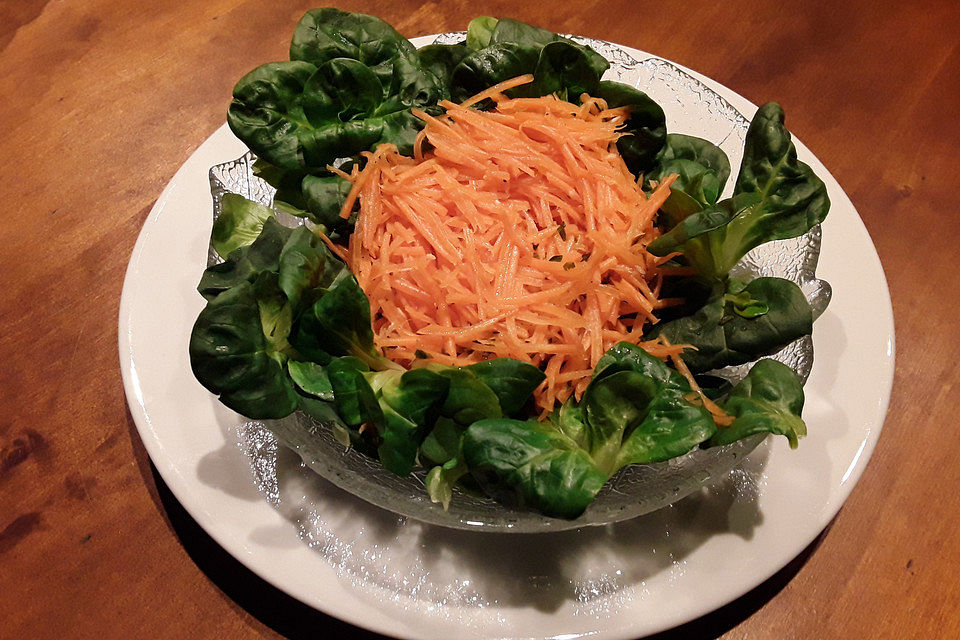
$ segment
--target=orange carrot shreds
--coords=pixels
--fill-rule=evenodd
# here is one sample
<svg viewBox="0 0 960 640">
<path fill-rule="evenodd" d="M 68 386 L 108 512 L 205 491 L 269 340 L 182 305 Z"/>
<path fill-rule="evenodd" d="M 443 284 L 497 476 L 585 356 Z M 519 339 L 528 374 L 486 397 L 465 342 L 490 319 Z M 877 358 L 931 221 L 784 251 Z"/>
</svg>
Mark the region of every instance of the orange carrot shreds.
<svg viewBox="0 0 960 640">
<path fill-rule="evenodd" d="M 684 304 L 687 300 L 684 298 L 675 297 L 673 298 L 662 298 L 658 299 L 655 308 L 660 309 L 678 306 Z"/>
<path fill-rule="evenodd" d="M 353 186 L 346 199 L 339 216 L 344 219 L 348 219 L 355 203 L 366 181 L 371 178 L 372 173 L 365 170 L 356 174 L 347 175 L 341 171 L 339 175 L 353 181 Z M 391 144 L 381 144 L 372 155 L 368 151 L 362 154 L 368 158 L 368 164 L 377 165 L 377 160 L 383 157 L 391 155 L 400 158 L 405 158 L 398 154 L 395 146 Z"/>
<path fill-rule="evenodd" d="M 652 223 L 658 208 L 669 194 L 670 177 L 647 199 L 617 152 L 616 144 L 628 114 L 624 109 L 608 109 L 604 101 L 586 96 L 579 107 L 553 97 L 509 99 L 502 92 L 530 80 L 523 77 L 490 88 L 461 105 L 443 101 L 445 114 L 437 116 L 414 112 L 426 124 L 415 146 L 415 158 L 405 158 L 385 144 L 368 154 L 364 170 L 347 176 L 354 183 L 343 212 L 348 214 L 358 198 L 360 210 L 347 252 L 348 264 L 369 297 L 376 341 L 387 357 L 408 367 L 426 356 L 445 365 L 465 365 L 496 357 L 513 357 L 539 366 L 547 376 L 534 395 L 543 415 L 569 397 L 580 398 L 601 355 L 621 339 L 636 342 L 646 322 L 655 321 L 662 261 L 646 252 L 646 246 L 657 234 Z M 683 347 L 641 341 L 650 353 L 665 359 L 679 354 Z M 497 104 L 492 111 L 478 111 L 468 106 L 489 98 Z"/>
<path fill-rule="evenodd" d="M 728 414 L 718 405 L 706 396 L 696 381 L 693 375 L 682 359 L 680 352 L 675 353 L 671 352 L 669 357 L 677 370 L 688 382 L 692 390 L 693 399 L 699 399 L 699 401 L 710 413 L 715 423 L 719 427 L 726 427 L 733 423 L 734 418 Z M 668 347 L 673 346 L 665 338 L 661 338 L 662 343 Z"/>
<path fill-rule="evenodd" d="M 532 74 L 525 74 L 514 78 L 503 81 L 475 95 L 463 102 L 461 106 L 465 107 L 469 107 L 482 101 L 488 98 L 497 98 L 504 92 L 515 87 L 532 82 L 534 78 Z"/>
<path fill-rule="evenodd" d="M 319 237 L 333 253 L 342 260 L 348 261 L 348 256 L 346 251 L 343 246 L 336 244 L 325 234 L 316 230 L 316 233 Z"/>
</svg>

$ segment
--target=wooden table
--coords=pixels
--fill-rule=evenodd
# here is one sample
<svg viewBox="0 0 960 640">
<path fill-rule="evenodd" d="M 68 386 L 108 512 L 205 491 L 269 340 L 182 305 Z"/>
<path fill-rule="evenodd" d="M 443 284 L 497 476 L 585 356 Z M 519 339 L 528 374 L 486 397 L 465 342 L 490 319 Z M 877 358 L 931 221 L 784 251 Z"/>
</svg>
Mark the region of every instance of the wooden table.
<svg viewBox="0 0 960 640">
<path fill-rule="evenodd" d="M 199 529 L 156 478 L 127 411 L 118 366 L 116 322 L 124 269 L 141 225 L 162 188 L 195 147 L 222 124 L 233 83 L 260 62 L 283 58 L 294 23 L 309 5 L 295 2 L 70 0 L 3 0 L 0 11 L 0 403 L 0 635 L 7 637 L 271 637 L 331 631 L 331 637 L 373 637 L 294 602 L 244 570 Z M 876 244 L 890 283 L 897 326 L 897 371 L 890 411 L 874 457 L 845 508 L 815 544 L 774 578 L 737 602 L 663 637 L 782 638 L 951 638 L 960 636 L 960 546 L 957 542 L 960 472 L 955 451 L 960 400 L 960 281 L 955 264 L 960 227 L 957 205 L 960 93 L 960 5 L 948 0 L 918 4 L 867 0 L 786 4 L 772 1 L 653 3 L 584 0 L 578 3 L 348 2 L 342 8 L 380 14 L 408 37 L 463 28 L 474 13 L 508 15 L 558 31 L 580 33 L 642 48 L 696 69 L 759 103 L 774 97 L 788 108 L 790 128 L 817 154 L 851 196 Z"/>
</svg>

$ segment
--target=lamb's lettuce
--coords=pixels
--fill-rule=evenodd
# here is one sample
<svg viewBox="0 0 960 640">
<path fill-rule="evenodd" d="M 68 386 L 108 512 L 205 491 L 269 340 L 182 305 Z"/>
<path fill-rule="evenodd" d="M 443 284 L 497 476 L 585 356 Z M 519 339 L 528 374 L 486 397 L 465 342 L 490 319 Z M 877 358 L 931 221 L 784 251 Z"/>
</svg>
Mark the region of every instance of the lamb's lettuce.
<svg viewBox="0 0 960 640">
<path fill-rule="evenodd" d="M 656 164 L 657 158 L 667 139 L 665 115 L 661 107 L 643 91 L 622 83 L 601 80 L 594 95 L 605 100 L 610 108 L 629 107 L 631 114 L 624 133 L 617 141 L 617 147 L 628 168 L 637 175 L 650 171 Z"/>
<path fill-rule="evenodd" d="M 323 366 L 336 357 L 349 356 L 364 363 L 364 367 L 394 367 L 374 348 L 368 302 L 352 275 L 315 234 L 303 226 L 293 229 L 281 226 L 272 215 L 266 219 L 255 241 L 232 251 L 225 262 L 207 268 L 198 288 L 208 302 L 194 326 L 190 343 L 191 364 L 198 381 L 220 397 L 225 404 L 251 418 L 278 418 L 290 414 L 297 406 L 297 388 L 310 395 L 318 395 L 314 384 L 320 372 L 305 365 L 294 365 L 292 374 L 287 361 L 309 361 Z"/>
<path fill-rule="evenodd" d="M 709 413 L 701 406 L 695 405 L 688 396 L 691 391 L 689 384 L 680 374 L 636 345 L 621 342 L 610 349 L 599 361 L 579 407 L 583 414 L 577 418 L 585 425 L 584 445 L 597 465 L 609 475 L 626 464 L 654 462 L 681 455 L 713 434 L 715 427 Z M 664 428 L 664 414 L 676 419 L 669 430 Z"/>
<path fill-rule="evenodd" d="M 536 68 L 542 47 L 515 43 L 495 44 L 470 53 L 453 69 L 451 76 L 451 96 L 454 101 L 461 102 L 498 83 L 528 73 L 532 74 Z M 529 97 L 530 93 L 526 85 L 508 91 L 508 95 Z"/>
<path fill-rule="evenodd" d="M 291 60 L 305 61 L 318 65 L 333 59 L 342 58 L 357 60 L 377 71 L 377 75 L 389 86 L 392 82 L 397 59 L 414 51 L 414 47 L 388 23 L 377 17 L 360 13 L 347 12 L 333 8 L 322 8 L 307 11 L 296 25 L 289 52 Z"/>
<path fill-rule="evenodd" d="M 232 410 L 252 418 L 279 418 L 288 415 L 297 407 L 297 398 L 283 371 L 283 356 L 273 351 L 264 333 L 258 301 L 250 282 L 243 282 L 208 302 L 196 321 L 189 345 L 191 364 L 194 375 L 208 390 L 219 396 L 221 402 Z"/>
<path fill-rule="evenodd" d="M 812 312 L 804 294 L 794 282 L 780 278 L 765 277 L 755 279 L 746 284 L 736 279 L 728 279 L 724 292 L 715 296 L 690 315 L 657 324 L 646 334 L 649 339 L 662 337 L 674 344 L 687 344 L 695 348 L 683 353 L 684 362 L 694 371 L 706 371 L 726 366 L 741 364 L 773 352 L 812 331 Z"/>
<path fill-rule="evenodd" d="M 648 337 L 662 336 L 677 343 L 691 344 L 698 350 L 685 352 L 684 358 L 693 371 L 701 371 L 746 362 L 777 350 L 812 331 L 812 313 L 805 297 L 796 285 L 783 279 L 761 278 L 747 284 L 729 279 L 729 272 L 748 251 L 766 242 L 800 236 L 821 222 L 828 212 L 829 202 L 824 183 L 798 158 L 789 133 L 784 126 L 784 112 L 777 103 L 768 103 L 759 108 L 746 134 L 744 155 L 732 197 L 715 203 L 729 172 L 724 154 L 708 143 L 689 138 L 670 137 L 654 179 L 675 172 L 680 173 L 679 184 L 666 203 L 661 217 L 671 228 L 647 247 L 655 256 L 681 252 L 683 261 L 694 269 L 696 275 L 685 287 L 691 290 L 706 285 L 712 292 L 697 310 L 688 315 L 656 325 L 647 332 Z M 682 290 L 685 285 L 669 284 L 681 297 L 694 298 Z"/>
<path fill-rule="evenodd" d="M 437 101 L 448 96 L 447 77 L 440 77 L 436 55 L 425 65 L 416 49 L 388 23 L 369 15 L 327 8 L 308 11 L 297 25 L 290 47 L 290 61 L 263 64 L 246 75 L 235 86 L 227 120 L 233 132 L 257 154 L 262 176 L 278 189 L 277 207 L 289 213 L 306 216 L 335 233 L 350 232 L 337 217 L 349 188 L 325 168 L 383 143 L 393 143 L 401 153 L 409 153 L 423 123 L 410 112 L 413 107 L 435 110 Z M 450 65 L 455 58 L 446 57 Z"/>
<path fill-rule="evenodd" d="M 233 131 L 264 160 L 283 170 L 314 172 L 321 170 L 338 158 L 349 157 L 383 142 L 393 143 L 403 152 L 409 152 L 422 123 L 410 113 L 410 107 L 432 107 L 444 93 L 443 83 L 421 64 L 417 50 L 390 25 L 376 17 L 327 8 L 308 11 L 297 26 L 290 48 L 290 61 L 262 65 L 240 80 L 234 90 L 234 100 L 228 112 L 228 121 Z"/>
<path fill-rule="evenodd" d="M 293 382 L 301 393 L 329 402 L 334 400 L 333 388 L 326 369 L 322 366 L 316 363 L 308 361 L 298 361 L 290 360 L 287 364 L 288 371 Z"/>
<path fill-rule="evenodd" d="M 651 181 L 660 181 L 673 173 L 678 176 L 671 186 L 671 202 L 662 208 L 670 218 L 671 226 L 675 225 L 688 215 L 711 205 L 716 204 L 731 171 L 728 158 L 722 150 L 711 142 L 697 137 L 680 134 L 668 134 L 666 138 L 666 143 L 658 154 L 655 169 L 644 177 Z M 685 202 L 692 198 L 692 203 Z"/>
<path fill-rule="evenodd" d="M 609 66 L 609 62 L 594 50 L 550 31 L 508 18 L 479 17 L 473 20 L 468 27 L 466 46 L 468 53 L 453 70 L 450 76 L 450 92 L 454 100 L 462 101 L 495 84 L 525 74 L 532 74 L 535 82 L 507 91 L 510 96 L 527 97 L 555 94 L 563 99 L 577 102 L 583 92 L 594 93 L 602 75 Z"/>
<path fill-rule="evenodd" d="M 381 461 L 387 469 L 399 475 L 407 475 L 417 463 L 417 452 L 427 433 L 428 427 L 435 420 L 448 393 L 449 379 L 429 369 L 414 369 L 405 372 L 388 371 L 373 375 L 373 387 L 378 391 L 380 402 L 386 418 L 386 423 L 378 453 Z"/>
<path fill-rule="evenodd" d="M 444 97 L 449 97 L 449 88 L 453 70 L 470 52 L 467 44 L 463 43 L 453 44 L 433 44 L 420 48 L 418 52 L 421 63 L 423 67 L 441 81 Z"/>
<path fill-rule="evenodd" d="M 259 236 L 264 224 L 268 218 L 276 217 L 274 212 L 269 208 L 234 193 L 227 193 L 222 196 L 221 203 L 221 212 L 215 221 L 212 230 L 210 244 L 221 258 L 227 258 L 234 250 L 251 244 Z"/>
<path fill-rule="evenodd" d="M 322 363 L 332 357 L 349 355 L 361 360 L 370 368 L 379 369 L 388 368 L 392 365 L 379 353 L 374 344 L 368 300 L 354 277 L 342 264 L 338 262 L 338 272 L 332 282 L 314 291 L 315 302 L 303 309 L 298 317 L 295 331 L 291 337 L 291 344 L 309 358 Z"/>
<path fill-rule="evenodd" d="M 443 416 L 439 416 L 421 445 L 420 452 L 421 461 L 426 465 L 444 465 L 460 457 L 460 442 L 465 427 L 460 425 L 450 418 Z"/>
<path fill-rule="evenodd" d="M 579 517 L 609 477 L 597 468 L 586 451 L 548 424 L 502 418 L 482 420 L 472 424 L 463 437 L 463 452 L 466 465 L 472 476 L 486 493 L 504 503 L 534 509 L 549 516 L 572 519 Z"/>
<path fill-rule="evenodd" d="M 461 458 L 472 477 L 486 493 L 506 503 L 530 506 L 551 517 L 578 518 L 608 478 L 625 465 L 664 461 L 684 454 L 696 447 L 726 444 L 757 433 L 784 434 L 792 444 L 806 432 L 800 413 L 802 406 L 802 388 L 791 368 L 771 360 L 760 361 L 742 382 L 735 386 L 723 406 L 735 419 L 731 426 L 719 428 L 681 375 L 636 345 L 620 342 L 604 355 L 580 404 L 569 399 L 548 423 L 505 419 L 483 419 L 467 427 L 460 444 Z M 443 495 L 442 470 L 435 470 L 436 493 Z"/>
<path fill-rule="evenodd" d="M 425 483 L 428 494 L 432 502 L 441 504 L 444 509 L 448 508 L 452 497 L 453 489 L 457 482 L 469 472 L 466 465 L 459 457 L 453 457 L 444 464 L 432 467 L 426 476 Z"/>
<path fill-rule="evenodd" d="M 688 216 L 648 246 L 648 250 L 656 255 L 680 252 L 701 278 L 719 281 L 725 279 L 733 267 L 748 251 L 768 241 L 798 237 L 824 220 L 829 208 L 829 201 L 824 183 L 798 158 L 789 132 L 784 126 L 784 112 L 778 104 L 771 102 L 762 106 L 752 120 L 746 136 L 743 159 L 732 197 Z"/>
<path fill-rule="evenodd" d="M 475 51 L 485 48 L 490 45 L 493 32 L 499 22 L 497 18 L 488 16 L 480 16 L 471 20 L 467 29 L 465 45 L 469 51 Z"/>
<path fill-rule="evenodd" d="M 596 366 L 594 377 L 584 394 L 582 403 L 588 435 L 588 449 L 599 467 L 610 474 L 627 464 L 657 462 L 681 455 L 711 436 L 715 430 L 714 422 L 708 411 L 690 399 L 691 389 L 688 382 L 677 372 L 636 345 L 622 342 L 611 348 Z"/>
<path fill-rule="evenodd" d="M 212 266 L 205 270 L 198 286 L 198 290 L 208 301 L 243 282 L 252 283 L 259 274 L 265 271 L 278 271 L 279 256 L 292 231 L 277 222 L 275 218 L 270 217 L 265 220 L 258 236 L 251 244 L 233 249 L 223 262 Z"/>
<path fill-rule="evenodd" d="M 587 48 L 565 41 L 554 41 L 545 45 L 540 52 L 536 66 L 533 72 L 534 80 L 529 90 L 533 95 L 555 95 L 560 99 L 576 103 L 584 93 L 595 96 L 600 80 L 600 74 L 593 65 Z"/>
<path fill-rule="evenodd" d="M 332 359 L 325 367 L 334 395 L 334 400 L 338 413 L 349 427 L 358 429 L 366 425 L 371 425 L 380 434 L 384 433 L 385 419 L 375 393 L 363 373 L 368 370 L 365 363 L 350 356 Z"/>
<path fill-rule="evenodd" d="M 449 380 L 448 392 L 441 408 L 441 415 L 451 420 L 458 425 L 465 427 L 478 420 L 489 418 L 500 418 L 503 413 L 497 394 L 475 373 L 466 368 L 433 365 L 431 369 Z M 531 364 L 526 366 L 533 368 Z"/>
<path fill-rule="evenodd" d="M 588 57 L 592 67 L 598 76 L 602 75 L 609 67 L 609 63 L 603 56 L 587 46 L 576 44 L 571 40 L 542 28 L 509 18 L 501 18 L 496 23 L 490 35 L 490 45 L 495 45 L 501 43 L 515 43 L 543 47 L 554 42 L 562 42 L 575 45 L 583 50 Z"/>
<path fill-rule="evenodd" d="M 544 373 L 538 368 L 529 364 L 510 358 L 495 358 L 464 367 L 494 392 L 497 398 L 501 409 L 504 415 L 513 416 L 520 412 L 533 391 L 538 387 L 545 377 Z"/>
<path fill-rule="evenodd" d="M 798 439 L 807 433 L 806 425 L 800 417 L 804 402 L 803 388 L 792 369 L 777 361 L 767 359 L 757 362 L 742 382 L 735 386 L 724 405 L 725 410 L 736 418 L 730 426 L 720 430 L 709 441 L 709 446 L 721 446 L 760 433 L 773 433 L 786 437 L 792 449 L 798 447 Z"/>
<path fill-rule="evenodd" d="M 301 179 L 299 192 L 301 197 L 306 216 L 316 223 L 322 225 L 331 237 L 337 238 L 352 231 L 352 221 L 346 220 L 340 216 L 342 207 L 352 187 L 352 183 L 338 175 L 306 175 Z M 277 197 L 281 197 L 285 194 L 280 193 Z"/>
<path fill-rule="evenodd" d="M 341 210 L 352 187 L 352 183 L 338 175 L 329 172 L 326 167 L 307 173 L 303 170 L 286 170 L 272 165 L 262 158 L 258 158 L 253 166 L 254 174 L 275 188 L 273 208 L 288 214 L 309 219 L 331 238 L 337 239 L 349 235 L 353 228 L 354 216 L 346 219 L 340 217 Z M 353 162 L 342 162 L 339 168 L 348 172 Z"/>
<path fill-rule="evenodd" d="M 308 62 L 319 67 L 334 60 L 354 60 L 371 70 L 382 90 L 382 103 L 415 106 L 435 104 L 441 89 L 436 77 L 424 71 L 415 47 L 389 24 L 375 16 L 329 8 L 310 10 L 302 17 L 295 30 L 290 47 L 290 59 Z"/>
</svg>

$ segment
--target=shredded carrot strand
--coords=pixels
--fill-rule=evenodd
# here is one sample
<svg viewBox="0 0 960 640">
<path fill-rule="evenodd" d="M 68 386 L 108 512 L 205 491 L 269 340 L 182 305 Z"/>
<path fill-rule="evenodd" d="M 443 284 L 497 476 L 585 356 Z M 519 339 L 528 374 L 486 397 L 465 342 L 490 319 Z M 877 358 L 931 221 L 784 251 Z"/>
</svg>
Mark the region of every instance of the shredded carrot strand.
<svg viewBox="0 0 960 640">
<path fill-rule="evenodd" d="M 478 103 L 487 98 L 497 98 L 504 92 L 510 89 L 532 82 L 534 78 L 532 74 L 525 74 L 503 81 L 482 91 L 463 102 L 460 106 L 466 108 Z"/>
<path fill-rule="evenodd" d="M 728 414 L 718 405 L 705 395 L 701 388 L 696 381 L 692 373 L 683 360 L 679 352 L 672 353 L 668 356 L 677 370 L 688 382 L 695 396 L 698 397 L 704 408 L 708 410 L 717 426 L 724 427 L 728 426 L 733 423 L 734 418 Z M 672 346 L 666 338 L 660 338 L 665 346 Z"/>
<path fill-rule="evenodd" d="M 315 232 L 331 251 L 341 259 L 347 262 L 348 260 L 348 255 L 346 250 L 340 245 L 335 244 L 327 235 L 319 231 Z"/>
</svg>

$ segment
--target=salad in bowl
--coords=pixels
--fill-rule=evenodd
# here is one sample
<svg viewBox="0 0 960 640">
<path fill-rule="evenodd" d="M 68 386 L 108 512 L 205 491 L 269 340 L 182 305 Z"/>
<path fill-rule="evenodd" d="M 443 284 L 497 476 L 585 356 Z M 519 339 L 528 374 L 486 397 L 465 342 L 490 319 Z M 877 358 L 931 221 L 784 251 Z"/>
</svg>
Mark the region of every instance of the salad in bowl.
<svg viewBox="0 0 960 640">
<path fill-rule="evenodd" d="M 211 170 L 215 215 L 209 262 L 197 288 L 207 301 L 190 335 L 193 374 L 225 405 L 268 429 L 312 469 L 360 497 L 405 515 L 451 526 L 531 532 L 610 522 L 662 507 L 728 471 L 768 434 L 783 435 L 794 448 L 805 434 L 802 385 L 812 362 L 811 324 L 829 300 L 829 287 L 815 277 L 820 224 L 830 208 L 824 184 L 797 156 L 779 104 L 767 102 L 748 123 L 732 107 L 722 112 L 730 129 L 717 141 L 667 130 L 668 116 L 654 96 L 662 74 L 672 74 L 671 92 L 697 80 L 655 59 L 638 62 L 610 43 L 563 36 L 510 19 L 475 18 L 464 34 L 448 34 L 419 49 L 379 18 L 332 9 L 309 10 L 294 30 L 289 61 L 264 64 L 238 80 L 227 121 L 251 153 Z"/>
</svg>

